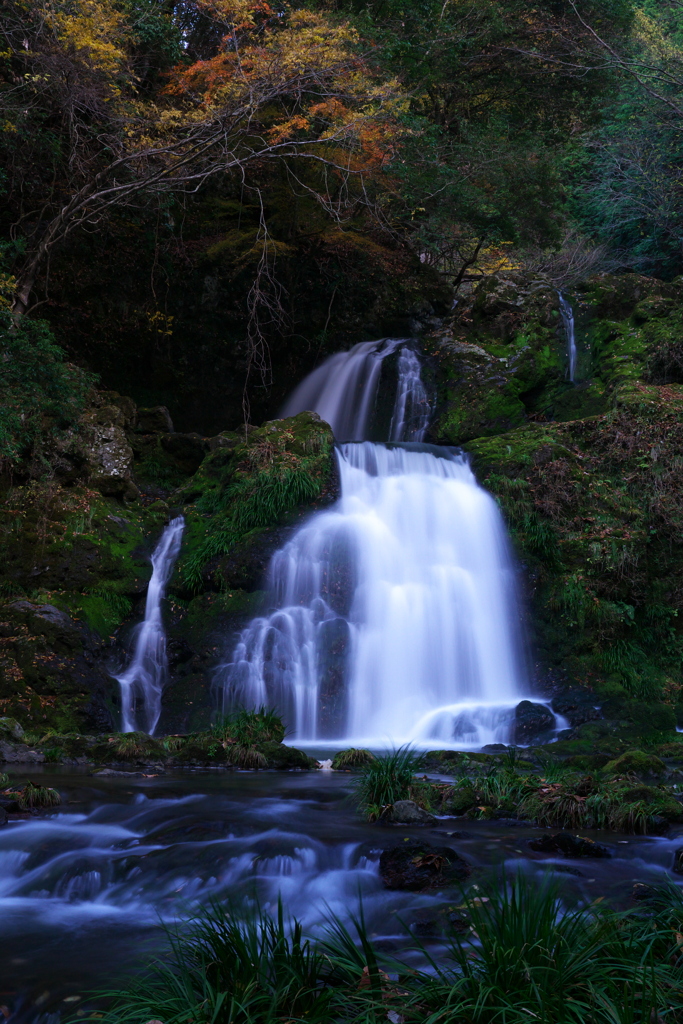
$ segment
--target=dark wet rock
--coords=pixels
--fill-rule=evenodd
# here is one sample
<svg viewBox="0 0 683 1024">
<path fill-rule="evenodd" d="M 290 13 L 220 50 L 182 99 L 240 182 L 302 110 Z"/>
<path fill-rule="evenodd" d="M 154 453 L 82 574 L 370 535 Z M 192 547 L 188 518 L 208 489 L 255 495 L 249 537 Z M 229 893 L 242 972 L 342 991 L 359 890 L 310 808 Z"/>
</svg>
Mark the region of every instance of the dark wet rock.
<svg viewBox="0 0 683 1024">
<path fill-rule="evenodd" d="M 24 735 L 24 731 L 20 724 L 15 719 L 7 717 L 0 717 L 0 737 L 6 740 L 13 741 L 21 741 Z"/>
<path fill-rule="evenodd" d="M 141 776 L 142 772 L 135 772 L 105 768 L 91 774 L 96 778 L 105 777 L 128 777 Z"/>
<path fill-rule="evenodd" d="M 513 818 L 500 818 L 496 819 L 492 819 L 490 823 L 505 827 L 516 828 L 529 828 L 534 827 L 534 823 L 528 820 Z"/>
<path fill-rule="evenodd" d="M 39 751 L 29 749 L 29 747 L 23 744 L 10 744 L 0 739 L 0 761 L 8 763 L 43 763 L 45 760 L 45 754 Z"/>
<path fill-rule="evenodd" d="M 134 454 L 126 436 L 125 429 L 129 420 L 119 404 L 106 403 L 107 393 L 100 396 L 101 402 L 89 409 L 82 415 L 80 423 L 80 435 L 88 484 L 105 496 L 127 499 L 134 499 L 138 494 L 138 490 L 132 479 Z"/>
<path fill-rule="evenodd" d="M 174 428 L 169 411 L 165 406 L 158 406 L 149 408 L 139 408 L 137 412 L 137 418 L 136 429 L 142 433 L 166 433 L 170 434 L 174 432 Z"/>
<path fill-rule="evenodd" d="M 637 902 L 647 902 L 656 898 L 658 894 L 658 891 L 656 887 L 643 883 L 636 883 L 633 887 L 631 894 L 631 899 Z"/>
<path fill-rule="evenodd" d="M 568 865 L 562 864 L 556 864 L 551 867 L 553 871 L 578 877 L 584 877 L 584 874 L 578 869 Z"/>
<path fill-rule="evenodd" d="M 317 767 L 317 761 L 311 758 L 304 752 L 296 748 L 287 746 L 283 744 L 272 741 L 257 744 L 256 749 L 265 757 L 268 768 L 279 770 L 290 770 L 294 769 L 305 770 L 310 770 Z"/>
<path fill-rule="evenodd" d="M 447 918 L 449 929 L 452 933 L 459 934 L 463 934 L 469 931 L 471 927 L 470 921 L 466 913 L 462 910 L 457 909 L 450 912 Z"/>
<path fill-rule="evenodd" d="M 497 754 L 498 753 L 505 753 L 509 748 L 506 744 L 498 743 L 494 743 L 492 744 L 487 744 L 482 747 L 482 752 L 485 753 Z"/>
<path fill-rule="evenodd" d="M 537 741 L 554 728 L 555 722 L 554 714 L 544 705 L 526 700 L 519 702 L 515 710 L 514 734 L 516 743 L 527 745 Z"/>
<path fill-rule="evenodd" d="M 0 827 L 1 827 L 7 824 L 7 813 L 4 807 L 0 806 Z"/>
<path fill-rule="evenodd" d="M 11 609 L 20 615 L 22 621 L 26 623 L 32 634 L 46 637 L 55 651 L 66 654 L 78 653 L 82 648 L 82 639 L 79 629 L 65 612 L 49 604 L 37 605 L 27 601 L 18 601 L 10 605 Z"/>
<path fill-rule="evenodd" d="M 607 848 L 590 839 L 564 832 L 553 835 L 548 834 L 529 841 L 529 847 L 534 851 L 551 854 L 560 853 L 569 858 L 607 858 L 612 856 L 611 851 Z"/>
<path fill-rule="evenodd" d="M 381 852 L 379 864 L 380 875 L 386 888 L 398 890 L 419 891 L 429 888 L 456 883 L 468 877 L 472 871 L 470 865 L 449 847 L 436 847 L 426 842 L 407 838 L 403 843 Z"/>
<path fill-rule="evenodd" d="M 389 807 L 382 815 L 382 821 L 397 825 L 403 825 L 432 826 L 436 824 L 436 818 L 422 808 L 415 802 L 411 800 L 399 800 Z"/>
<path fill-rule="evenodd" d="M 683 875 L 683 847 L 679 847 L 674 853 L 674 860 L 673 864 L 672 869 L 676 874 Z"/>
<path fill-rule="evenodd" d="M 552 707 L 554 712 L 566 718 L 572 728 L 602 718 L 602 712 L 598 704 L 595 694 L 581 689 L 572 689 L 552 698 Z"/>
<path fill-rule="evenodd" d="M 178 468 L 183 472 L 189 474 L 194 474 L 199 468 L 210 449 L 208 440 L 195 433 L 169 433 L 162 436 L 161 441 L 162 449 L 171 456 Z"/>
</svg>

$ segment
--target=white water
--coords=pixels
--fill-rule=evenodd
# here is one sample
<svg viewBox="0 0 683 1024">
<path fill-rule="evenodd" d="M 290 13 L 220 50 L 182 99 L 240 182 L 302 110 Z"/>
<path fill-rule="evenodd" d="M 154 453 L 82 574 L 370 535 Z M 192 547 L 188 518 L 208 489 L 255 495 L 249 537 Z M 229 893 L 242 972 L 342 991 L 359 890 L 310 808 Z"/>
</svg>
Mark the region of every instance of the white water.
<svg viewBox="0 0 683 1024">
<path fill-rule="evenodd" d="M 329 358 L 294 390 L 282 410 L 282 417 L 293 416 L 305 410 L 315 411 L 331 426 L 337 441 L 360 441 L 367 437 L 384 359 L 399 349 L 397 390 L 389 435 L 390 440 L 422 441 L 429 422 L 430 406 L 427 394 L 421 379 L 419 359 L 405 339 L 384 339 L 379 341 L 359 343 L 349 351 L 337 353 Z"/>
<path fill-rule="evenodd" d="M 407 742 L 475 746 L 508 740 L 515 707 L 527 688 L 520 642 L 514 573 L 502 520 L 494 499 L 479 487 L 464 457 L 451 450 L 422 446 L 388 447 L 367 443 L 342 445 L 339 455 L 342 498 L 333 510 L 314 516 L 271 561 L 269 586 L 275 608 L 269 616 L 255 619 L 243 633 L 224 676 L 226 704 L 273 705 L 281 709 L 293 732 L 293 742 L 332 738 L 371 746 Z"/>
<path fill-rule="evenodd" d="M 577 351 L 575 337 L 575 329 L 573 309 L 568 299 L 561 292 L 558 292 L 559 306 L 567 343 L 568 376 L 569 382 L 574 382 L 576 369 L 577 355 Z"/>
<path fill-rule="evenodd" d="M 168 581 L 179 553 L 184 525 L 184 519 L 179 517 L 172 520 L 165 529 L 151 557 L 153 573 L 148 587 L 144 620 L 137 629 L 133 656 L 127 669 L 122 674 L 115 676 L 120 685 L 122 712 L 121 732 L 129 732 L 139 730 L 153 735 L 161 713 L 161 698 L 168 671 L 165 634 L 161 614 L 161 604 Z"/>
</svg>

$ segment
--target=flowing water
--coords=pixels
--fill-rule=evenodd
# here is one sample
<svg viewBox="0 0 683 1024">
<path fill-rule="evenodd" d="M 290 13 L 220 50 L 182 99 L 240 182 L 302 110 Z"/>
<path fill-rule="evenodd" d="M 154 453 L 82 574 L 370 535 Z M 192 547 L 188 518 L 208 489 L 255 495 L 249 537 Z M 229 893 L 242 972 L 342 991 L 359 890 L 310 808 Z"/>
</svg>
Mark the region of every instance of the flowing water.
<svg viewBox="0 0 683 1024">
<path fill-rule="evenodd" d="M 387 891 L 380 880 L 378 860 L 382 847 L 396 844 L 397 831 L 360 821 L 349 798 L 352 779 L 342 773 L 300 773 L 190 772 L 149 777 L 90 777 L 76 769 L 36 766 L 30 776 L 60 789 L 64 802 L 58 811 L 13 821 L 0 830 L 0 1004 L 11 1008 L 10 1024 L 56 1024 L 59 1012 L 71 1012 L 88 1005 L 88 990 L 115 985 L 126 974 L 139 974 L 142 965 L 163 943 L 162 925 L 179 922 L 213 899 L 259 901 L 264 908 L 274 908 L 280 895 L 288 912 L 297 915 L 313 935 L 323 931 L 330 913 L 348 921 L 362 903 L 369 934 L 387 951 L 405 949 L 407 924 L 438 954 L 450 912 L 459 895 L 448 890 L 423 893 Z M 482 884 L 504 861 L 509 874 L 520 870 L 534 877 L 549 869 L 582 900 L 609 897 L 626 907 L 633 882 L 660 883 L 669 878 L 679 838 L 649 838 L 591 834 L 611 847 L 612 860 L 572 862 L 532 852 L 527 843 L 540 832 L 505 822 L 443 822 L 429 830 L 400 829 L 400 838 L 413 835 L 456 849 L 474 868 L 472 880 Z M 10 766 L 17 785 L 26 778 Z"/>
<path fill-rule="evenodd" d="M 332 510 L 314 516 L 272 559 L 269 585 L 275 607 L 269 616 L 255 619 L 244 632 L 224 675 L 227 704 L 272 705 L 281 708 L 297 742 L 334 738 L 340 742 L 377 746 L 406 742 L 470 746 L 507 740 L 513 713 L 526 685 L 519 630 L 515 577 L 501 516 L 493 499 L 477 483 L 465 459 L 454 451 L 423 446 L 388 446 L 367 443 L 342 445 L 339 456 L 342 498 Z"/>
<path fill-rule="evenodd" d="M 385 359 L 399 350 L 394 388 L 396 395 L 388 436 L 391 440 L 422 441 L 430 419 L 430 402 L 421 378 L 419 359 L 407 339 L 383 339 L 378 341 L 359 343 L 349 351 L 338 353 L 330 357 L 308 376 L 291 394 L 281 412 L 282 417 L 293 416 L 305 410 L 315 411 L 330 425 L 338 442 L 364 440 L 368 437 Z"/>
<path fill-rule="evenodd" d="M 577 358 L 577 350 L 575 336 L 575 329 L 573 308 L 571 304 L 561 291 L 558 293 L 560 313 L 565 333 L 567 348 L 567 375 L 570 382 L 574 382 L 575 378 Z"/>
<path fill-rule="evenodd" d="M 221 673 L 225 707 L 271 705 L 281 710 L 296 743 L 328 740 L 378 747 L 407 742 L 425 746 L 479 747 L 512 739 L 515 707 L 530 692 L 520 634 L 520 604 L 515 587 L 515 571 L 500 513 L 492 497 L 479 486 L 464 456 L 456 450 L 419 443 L 427 431 L 430 408 L 417 352 L 402 340 L 364 343 L 330 358 L 298 387 L 283 410 L 284 415 L 312 408 L 331 424 L 338 440 L 362 437 L 372 416 L 382 361 L 398 349 L 397 378 L 389 445 L 362 441 L 341 444 L 337 453 L 342 497 L 332 510 L 314 515 L 272 559 L 269 575 L 270 612 L 254 620 L 244 631 Z"/>
<path fill-rule="evenodd" d="M 179 553 L 184 525 L 184 519 L 179 517 L 172 520 L 165 529 L 151 557 L 153 570 L 147 593 L 144 620 L 137 629 L 132 659 L 128 667 L 122 674 L 115 676 L 120 686 L 122 713 L 121 732 L 129 732 L 139 730 L 153 735 L 161 713 L 161 700 L 168 670 L 165 635 L 162 618 L 162 602 L 167 584 Z"/>
</svg>

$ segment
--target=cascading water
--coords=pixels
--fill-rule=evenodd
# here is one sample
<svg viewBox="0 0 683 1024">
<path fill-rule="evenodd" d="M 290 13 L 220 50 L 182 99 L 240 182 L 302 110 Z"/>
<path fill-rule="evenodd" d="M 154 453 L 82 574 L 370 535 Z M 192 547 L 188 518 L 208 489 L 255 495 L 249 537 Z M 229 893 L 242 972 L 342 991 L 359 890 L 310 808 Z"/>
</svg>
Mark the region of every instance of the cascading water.
<svg viewBox="0 0 683 1024">
<path fill-rule="evenodd" d="M 570 382 L 574 382 L 576 369 L 577 355 L 577 351 L 575 337 L 575 329 L 573 309 L 570 303 L 560 290 L 558 293 L 560 312 L 566 337 L 567 347 L 568 371 L 568 378 Z"/>
<path fill-rule="evenodd" d="M 179 553 L 184 525 L 184 519 L 179 517 L 172 520 L 165 529 L 151 557 L 153 570 L 147 593 L 144 621 L 138 627 L 132 660 L 125 672 L 115 677 L 120 685 L 122 711 L 121 732 L 143 731 L 153 735 L 161 713 L 161 698 L 167 675 L 166 639 L 161 614 L 161 604 L 168 581 Z"/>
<path fill-rule="evenodd" d="M 515 706 L 527 692 L 513 567 L 501 516 L 493 499 L 477 483 L 464 456 L 452 449 L 414 443 L 425 434 L 430 410 L 416 352 L 403 342 L 391 342 L 358 345 L 348 353 L 335 355 L 299 386 L 283 411 L 290 415 L 308 407 L 330 420 L 337 436 L 349 436 L 368 423 L 377 384 L 377 362 L 399 346 L 398 383 L 390 431 L 395 444 L 346 443 L 337 450 L 342 497 L 333 510 L 315 515 L 271 560 L 269 583 L 272 611 L 246 628 L 222 674 L 225 706 L 272 704 L 282 712 L 296 741 L 342 740 L 376 746 L 404 742 L 474 746 L 510 740 Z"/>
<path fill-rule="evenodd" d="M 399 349 L 397 389 L 389 436 L 391 440 L 422 441 L 429 422 L 430 402 L 421 379 L 419 359 L 405 339 L 385 339 L 378 341 L 359 343 L 347 352 L 338 353 L 330 357 L 295 389 L 285 404 L 281 415 L 288 418 L 305 410 L 315 411 L 330 425 L 338 442 L 364 440 L 367 435 L 384 360 Z"/>
<path fill-rule="evenodd" d="M 517 630 L 514 578 L 501 517 L 494 500 L 478 486 L 464 458 L 453 451 L 424 445 L 388 447 L 367 443 L 342 445 L 339 457 L 342 498 L 334 510 L 314 516 L 273 558 L 269 585 L 276 609 L 270 616 L 254 620 L 243 633 L 226 673 L 226 697 L 229 703 L 272 704 L 281 709 L 299 742 L 331 738 L 378 745 L 390 742 L 422 741 L 479 745 L 505 739 L 523 686 L 523 669 Z"/>
</svg>

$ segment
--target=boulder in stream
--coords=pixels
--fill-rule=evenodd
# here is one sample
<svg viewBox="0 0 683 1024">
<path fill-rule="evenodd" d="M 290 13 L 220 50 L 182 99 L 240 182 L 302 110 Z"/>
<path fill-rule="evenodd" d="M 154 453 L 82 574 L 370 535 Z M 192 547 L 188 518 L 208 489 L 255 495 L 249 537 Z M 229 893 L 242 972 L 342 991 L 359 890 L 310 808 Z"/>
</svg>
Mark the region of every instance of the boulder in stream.
<svg viewBox="0 0 683 1024">
<path fill-rule="evenodd" d="M 609 849 L 593 840 L 566 832 L 562 832 L 554 835 L 548 834 L 529 841 L 529 846 L 533 851 L 552 854 L 560 853 L 569 858 L 608 858 L 612 855 Z"/>
<path fill-rule="evenodd" d="M 420 891 L 430 888 L 457 883 L 468 877 L 471 872 L 471 866 L 450 847 L 436 847 L 427 842 L 407 838 L 401 844 L 381 852 L 379 864 L 380 875 L 386 888 L 396 890 Z"/>
<path fill-rule="evenodd" d="M 523 700 L 515 708 L 514 739 L 517 744 L 527 745 L 537 741 L 554 728 L 555 724 L 555 718 L 553 714 L 545 705 L 527 700 Z"/>
<path fill-rule="evenodd" d="M 381 821 L 395 825 L 432 826 L 436 824 L 436 818 L 422 808 L 413 800 L 398 800 L 388 807 L 382 815 Z"/>
</svg>

